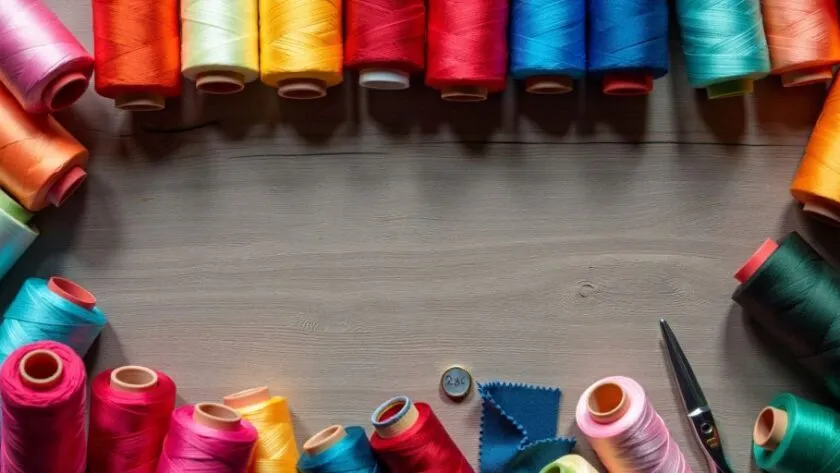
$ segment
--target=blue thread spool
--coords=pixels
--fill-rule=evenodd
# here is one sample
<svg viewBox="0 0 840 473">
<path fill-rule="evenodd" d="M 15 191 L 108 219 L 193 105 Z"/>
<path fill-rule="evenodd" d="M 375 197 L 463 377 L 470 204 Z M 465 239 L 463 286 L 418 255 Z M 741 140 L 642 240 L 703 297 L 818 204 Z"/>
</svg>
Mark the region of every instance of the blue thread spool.
<svg viewBox="0 0 840 473">
<path fill-rule="evenodd" d="M 610 95 L 647 95 L 653 90 L 653 80 L 667 74 L 669 62 L 668 51 L 668 7 L 665 0 L 589 0 L 589 71 L 603 77 L 603 93 Z"/>
<path fill-rule="evenodd" d="M 511 45 L 510 60 L 511 72 L 515 79 L 526 80 L 526 89 L 529 93 L 552 94 L 570 92 L 573 88 L 573 81 L 584 76 L 586 69 L 586 0 L 514 0 L 511 7 L 510 40 Z"/>
<path fill-rule="evenodd" d="M 0 363 L 13 351 L 23 345 L 44 340 L 51 340 L 63 343 L 74 349 L 79 356 L 84 356 L 106 323 L 106 316 L 96 307 L 96 298 L 81 286 L 65 278 L 53 277 L 48 281 L 36 278 L 29 278 L 23 285 L 20 291 L 5 312 L 3 321 L 0 325 Z"/>
<path fill-rule="evenodd" d="M 759 0 L 678 0 L 676 5 L 678 20 L 682 31 L 683 47 L 690 85 L 695 88 L 706 88 L 709 98 L 721 98 L 745 95 L 753 91 L 753 82 L 769 74 L 771 67 L 767 42 L 764 32 Z"/>
<path fill-rule="evenodd" d="M 38 235 L 38 231 L 27 224 L 32 215 L 5 193 L 0 190 L 0 279 L 4 276 L 28 248 Z"/>
<path fill-rule="evenodd" d="M 375 458 L 364 430 L 360 427 L 349 427 L 345 428 L 339 425 L 333 425 L 317 433 L 303 444 L 303 453 L 298 462 L 298 470 L 302 473 L 376 473 L 382 470 Z"/>
</svg>

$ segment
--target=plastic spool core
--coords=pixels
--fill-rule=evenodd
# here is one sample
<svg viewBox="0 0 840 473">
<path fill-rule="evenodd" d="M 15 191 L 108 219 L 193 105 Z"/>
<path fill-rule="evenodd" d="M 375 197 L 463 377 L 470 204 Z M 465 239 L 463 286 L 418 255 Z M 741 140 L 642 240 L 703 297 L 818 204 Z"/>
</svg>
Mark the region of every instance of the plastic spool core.
<svg viewBox="0 0 840 473">
<path fill-rule="evenodd" d="M 835 210 L 833 206 L 821 201 L 814 201 L 803 204 L 803 211 L 820 220 L 835 226 L 840 226 L 840 214 Z"/>
<path fill-rule="evenodd" d="M 241 417 L 236 411 L 229 407 L 222 404 L 214 403 L 200 403 L 195 405 L 193 419 L 197 424 L 212 428 L 216 430 L 231 431 L 235 430 L 240 426 Z"/>
<path fill-rule="evenodd" d="M 51 186 L 47 194 L 47 200 L 54 206 L 59 207 L 77 190 L 86 179 L 88 174 L 83 168 L 76 166 L 66 171 L 63 175 L 59 176 Z"/>
<path fill-rule="evenodd" d="M 649 95 L 653 89 L 653 77 L 649 75 L 626 73 L 613 73 L 608 74 L 604 77 L 602 90 L 604 94 L 614 96 L 640 96 Z"/>
<path fill-rule="evenodd" d="M 317 455 L 328 450 L 340 441 L 346 437 L 347 433 L 344 427 L 340 425 L 332 425 L 318 432 L 305 442 L 303 446 L 304 451 L 310 455 L 313 456 Z"/>
<path fill-rule="evenodd" d="M 120 391 L 137 393 L 151 391 L 158 383 L 158 375 L 151 369 L 141 366 L 123 366 L 112 371 L 110 377 L 110 384 L 112 388 Z"/>
<path fill-rule="evenodd" d="M 755 252 L 738 270 L 735 274 L 735 279 L 741 283 L 744 283 L 752 277 L 753 275 L 759 268 L 778 248 L 778 244 L 774 241 L 770 239 L 766 239 Z"/>
<path fill-rule="evenodd" d="M 279 96 L 289 99 L 308 100 L 321 98 L 326 96 L 326 82 L 316 79 L 290 79 L 279 83 L 277 92 Z"/>
<path fill-rule="evenodd" d="M 234 409 L 241 409 L 253 405 L 269 401 L 271 397 L 268 387 L 262 386 L 241 391 L 224 397 L 223 400 L 225 405 Z"/>
<path fill-rule="evenodd" d="M 138 93 L 140 94 L 128 94 L 116 97 L 115 102 L 116 107 L 126 111 L 139 112 L 157 111 L 165 109 L 165 101 L 164 97 L 160 95 Z"/>
<path fill-rule="evenodd" d="M 455 87 L 447 87 L 441 90 L 441 95 L 442 99 L 455 102 L 479 102 L 487 100 L 488 96 L 488 89 L 483 87 L 461 86 L 457 86 Z"/>
<path fill-rule="evenodd" d="M 715 99 L 741 96 L 752 93 L 754 89 L 754 81 L 751 79 L 736 79 L 711 85 L 706 88 L 707 92 L 708 98 Z"/>
<path fill-rule="evenodd" d="M 785 436 L 787 431 L 789 421 L 787 412 L 773 407 L 766 407 L 760 413 L 756 420 L 753 433 L 753 439 L 756 444 L 766 450 L 773 451 L 778 448 Z"/>
<path fill-rule="evenodd" d="M 213 72 L 207 72 L 198 74 L 196 78 L 196 88 L 202 92 L 212 94 L 217 94 L 221 95 L 241 92 L 245 87 L 244 75 L 236 72 L 228 71 L 217 71 Z"/>
<path fill-rule="evenodd" d="M 359 85 L 362 87 L 377 90 L 402 90 L 410 88 L 410 75 L 406 72 L 395 69 L 362 69 L 359 74 Z"/>
<path fill-rule="evenodd" d="M 804 86 L 818 84 L 825 84 L 831 81 L 833 77 L 832 67 L 817 67 L 789 72 L 781 75 L 783 86 L 787 87 Z"/>
<path fill-rule="evenodd" d="M 596 387 L 589 396 L 588 403 L 588 411 L 596 422 L 604 424 L 611 423 L 622 417 L 626 412 L 629 406 L 627 402 L 626 394 L 622 387 L 615 383 L 611 382 L 606 382 Z"/>
<path fill-rule="evenodd" d="M 419 412 L 413 402 L 407 396 L 398 396 L 380 405 L 374 412 L 372 416 L 372 422 L 377 433 L 384 438 L 390 438 L 395 437 L 411 428 L 416 423 L 419 418 Z"/>
<path fill-rule="evenodd" d="M 51 112 L 57 111 L 68 107 L 74 103 L 86 92 L 89 82 L 87 77 L 83 74 L 78 72 L 74 72 L 62 76 L 54 80 L 44 91 L 42 98 Z"/>
<path fill-rule="evenodd" d="M 48 280 L 47 287 L 53 292 L 68 301 L 86 309 L 91 310 L 95 306 L 97 301 L 95 296 L 78 284 L 68 279 L 61 277 L 52 277 Z"/>
<path fill-rule="evenodd" d="M 63 363 L 56 353 L 50 350 L 40 349 L 28 353 L 22 358 L 19 367 L 19 373 L 24 384 L 35 389 L 49 389 L 55 386 L 60 380 L 63 374 Z"/>
<path fill-rule="evenodd" d="M 567 76 L 537 76 L 526 79 L 526 92 L 533 94 L 543 94 L 548 95 L 569 93 L 573 91 L 574 83 L 571 77 Z"/>
</svg>

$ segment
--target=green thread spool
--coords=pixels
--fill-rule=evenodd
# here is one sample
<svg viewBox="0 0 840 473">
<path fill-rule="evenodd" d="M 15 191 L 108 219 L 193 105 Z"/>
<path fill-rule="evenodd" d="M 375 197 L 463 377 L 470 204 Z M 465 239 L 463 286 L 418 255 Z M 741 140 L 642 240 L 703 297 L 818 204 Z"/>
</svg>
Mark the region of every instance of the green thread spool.
<svg viewBox="0 0 840 473">
<path fill-rule="evenodd" d="M 766 331 L 803 365 L 822 377 L 831 392 L 840 399 L 840 334 L 840 273 L 826 262 L 798 233 L 793 232 L 781 240 L 776 247 L 767 241 L 736 276 L 742 283 L 732 296 Z"/>
<path fill-rule="evenodd" d="M 827 408 L 805 400 L 791 394 L 779 394 L 758 417 L 755 425 L 753 451 L 756 464 L 759 468 L 770 473 L 840 473 L 840 414 Z"/>
</svg>

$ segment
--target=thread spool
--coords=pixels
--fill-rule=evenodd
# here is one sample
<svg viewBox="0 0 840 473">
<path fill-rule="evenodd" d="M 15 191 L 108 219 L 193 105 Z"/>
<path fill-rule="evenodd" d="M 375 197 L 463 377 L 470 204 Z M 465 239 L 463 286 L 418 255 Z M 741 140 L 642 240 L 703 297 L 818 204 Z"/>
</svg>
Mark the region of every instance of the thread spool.
<svg viewBox="0 0 840 473">
<path fill-rule="evenodd" d="M 379 90 L 402 90 L 410 87 L 410 75 L 422 71 L 425 64 L 425 30 L 426 26 L 425 5 L 422 0 L 352 0 L 347 3 L 346 21 L 347 29 L 345 48 L 346 65 L 350 68 L 359 71 L 359 83 L 361 87 Z"/>
<path fill-rule="evenodd" d="M 741 282 L 732 297 L 753 318 L 789 353 L 807 368 L 824 379 L 827 386 L 836 396 L 840 397 L 840 371 L 835 367 L 840 366 L 840 360 L 834 348 L 838 342 L 835 327 L 840 321 L 836 309 L 840 303 L 840 272 L 831 266 L 794 231 L 777 243 L 767 240 L 736 274 L 736 278 Z"/>
<path fill-rule="evenodd" d="M 382 470 L 374 456 L 364 430 L 360 427 L 356 426 L 346 428 L 340 425 L 333 425 L 318 432 L 304 443 L 303 452 L 298 463 L 298 470 L 302 473 L 340 473 L 344 472 L 363 473 L 376 473 Z"/>
<path fill-rule="evenodd" d="M 588 462 L 581 456 L 574 454 L 570 454 L 564 456 L 553 462 L 545 466 L 539 473 L 598 473 L 598 471 Z"/>
<path fill-rule="evenodd" d="M 413 403 L 407 396 L 398 396 L 380 405 L 374 412 L 371 419 L 375 431 L 370 440 L 372 450 L 389 471 L 410 471 L 412 465 L 424 465 L 427 471 L 446 471 L 452 473 L 474 473 L 473 469 L 444 428 L 428 404 L 422 403 Z"/>
<path fill-rule="evenodd" d="M 141 366 L 125 366 L 102 372 L 93 380 L 91 388 L 92 398 L 91 402 L 88 467 L 89 473 L 155 473 L 175 402 L 176 390 L 174 382 L 166 374 Z"/>
<path fill-rule="evenodd" d="M 277 87 L 278 95 L 285 98 L 303 100 L 326 97 L 327 88 L 340 84 L 343 80 L 342 75 L 343 56 L 342 51 L 341 4 L 339 0 L 264 0 L 259 2 L 260 14 L 260 36 L 261 80 L 271 87 Z"/>
<path fill-rule="evenodd" d="M 24 346 L 13 352 L 0 369 L 0 395 L 2 399 L 2 448 L 3 454 L 0 458 L 0 468 L 6 473 L 83 473 L 85 469 L 86 443 L 85 434 L 85 387 L 86 377 L 83 362 L 70 348 L 59 343 L 46 341 Z"/>
<path fill-rule="evenodd" d="M 256 473 L 291 472 L 295 471 L 299 456 L 295 440 L 293 425 L 287 399 L 279 396 L 272 397 L 267 387 L 259 387 L 238 392 L 225 397 L 224 404 L 232 408 L 255 427 L 259 435 L 254 454 L 252 471 Z"/>
<path fill-rule="evenodd" d="M 830 82 L 833 75 L 832 67 L 840 62 L 840 30 L 836 3 L 830 0 L 804 0 L 797 2 L 790 2 L 782 0 L 762 0 L 762 9 L 765 29 L 774 73 L 780 75 L 785 87 L 800 86 Z"/>
<path fill-rule="evenodd" d="M 428 38 L 428 57 L 426 85 L 441 91 L 443 100 L 461 102 L 485 101 L 490 93 L 502 92 L 506 84 L 508 4 L 506 0 L 430 0 L 429 5 Z"/>
<path fill-rule="evenodd" d="M 81 356 L 87 352 L 106 323 L 105 314 L 95 306 L 96 298 L 81 286 L 65 278 L 54 277 L 47 281 L 42 279 L 32 278 L 25 281 L 21 289 L 6 311 L 0 329 L 0 361 L 4 360 L 16 349 L 27 344 L 44 340 L 55 340 L 67 344 Z"/>
<path fill-rule="evenodd" d="M 87 175 L 85 168 L 88 158 L 88 151 L 79 143 L 49 115 L 29 115 L 4 87 L 0 86 L 0 185 L 20 202 L 27 210 L 38 211 L 51 204 L 59 207 L 73 194 L 84 181 Z"/>
<path fill-rule="evenodd" d="M 786 393 L 778 396 L 759 414 L 755 424 L 753 436 L 753 453 L 756 464 L 762 470 L 771 473 L 792 473 L 809 471 L 831 473 L 840 472 L 840 458 L 836 455 L 840 445 L 840 438 L 837 434 L 840 430 L 840 415 L 827 408 Z"/>
<path fill-rule="evenodd" d="M 617 2 L 609 0 L 588 0 L 589 37 L 588 42 L 589 71 L 603 77 L 603 93 L 608 95 L 625 96 L 649 95 L 653 88 L 653 80 L 667 74 L 669 58 L 668 47 L 668 7 L 665 0 L 636 0 L 624 2 Z"/>
<path fill-rule="evenodd" d="M 38 231 L 28 223 L 32 215 L 6 194 L 0 190 L 0 279 L 2 279 L 33 242 L 38 235 Z"/>
<path fill-rule="evenodd" d="M 248 468 L 251 456 L 258 437 L 257 431 L 248 421 L 244 420 L 231 408 L 222 404 L 212 403 L 199 403 L 194 406 L 190 405 L 177 408 L 173 411 L 170 429 L 165 439 L 157 473 L 180 473 L 184 471 L 200 471 L 210 473 L 245 473 Z"/>
<path fill-rule="evenodd" d="M 181 92 L 180 35 L 179 9 L 177 0 L 121 0 L 117 2 L 110 0 L 93 0 L 93 17 L 95 64 L 95 89 L 103 97 L 114 99 L 116 108 L 134 112 L 162 110 L 165 106 L 165 99 L 179 96 Z"/>
<path fill-rule="evenodd" d="M 692 0 L 676 2 L 677 16 L 682 31 L 683 47 L 690 85 L 695 88 L 705 88 L 710 99 L 740 96 L 753 92 L 753 81 L 768 75 L 771 68 L 768 48 L 762 21 L 759 0 Z"/>
<path fill-rule="evenodd" d="M 510 30 L 510 65 L 511 73 L 517 80 L 526 80 L 526 92 L 534 94 L 559 94 L 571 92 L 574 86 L 574 81 L 583 77 L 586 70 L 586 0 L 514 0 L 511 7 Z"/>
<path fill-rule="evenodd" d="M 810 215 L 824 220 L 835 225 L 840 225 L 840 184 L 840 157 L 840 111 L 840 86 L 836 82 L 831 88 L 819 118 L 812 133 L 802 159 L 791 184 L 790 190 L 793 197 L 804 206 L 803 210 Z"/>
<path fill-rule="evenodd" d="M 39 0 L 5 0 L 0 16 L 0 81 L 7 87 L 28 113 L 40 113 L 53 112 L 68 107 L 78 100 L 87 89 L 93 69 L 93 58 L 54 13 Z"/>
<path fill-rule="evenodd" d="M 582 433 L 587 438 L 608 471 L 619 471 L 631 473 L 641 473 L 651 471 L 670 471 L 680 473 L 690 473 L 690 468 L 663 420 L 654 409 L 641 386 L 630 378 L 616 376 L 602 379 L 589 387 L 580 398 L 576 410 L 576 422 Z"/>
<path fill-rule="evenodd" d="M 196 83 L 196 88 L 204 93 L 217 94 L 230 94 L 242 91 L 247 83 L 257 80 L 259 76 L 259 55 L 258 4 L 257 0 L 184 0 L 181 7 L 182 43 L 182 71 L 184 76 Z"/>
</svg>

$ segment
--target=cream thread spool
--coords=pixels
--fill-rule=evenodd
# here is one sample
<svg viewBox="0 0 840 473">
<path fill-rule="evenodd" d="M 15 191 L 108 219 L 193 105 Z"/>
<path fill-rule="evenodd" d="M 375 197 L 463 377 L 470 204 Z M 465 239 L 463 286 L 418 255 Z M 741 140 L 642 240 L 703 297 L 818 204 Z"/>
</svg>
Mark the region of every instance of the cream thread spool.
<svg viewBox="0 0 840 473">
<path fill-rule="evenodd" d="M 146 367 L 134 365 L 128 365 L 112 370 L 110 377 L 110 385 L 112 389 L 129 393 L 140 393 L 147 392 L 153 389 L 158 385 L 159 379 L 156 372 Z"/>
<path fill-rule="evenodd" d="M 51 350 L 43 349 L 30 351 L 21 359 L 19 367 L 19 374 L 22 382 L 30 388 L 40 390 L 49 390 L 56 386 L 61 380 L 64 374 L 63 363 L 57 354 Z"/>
<path fill-rule="evenodd" d="M 404 90 L 410 88 L 410 73 L 396 69 L 374 68 L 365 68 L 360 71 L 359 76 L 359 85 L 362 87 L 375 90 L 383 90 L 387 91 Z"/>
<path fill-rule="evenodd" d="M 786 411 L 772 407 L 767 407 L 760 412 L 756 420 L 753 431 L 753 439 L 756 445 L 768 451 L 773 451 L 777 449 L 782 442 L 787 432 L 789 419 Z"/>
<path fill-rule="evenodd" d="M 315 456 L 327 451 L 347 436 L 346 429 L 341 425 L 332 425 L 316 433 L 305 442 L 302 449 L 310 456 Z"/>
<path fill-rule="evenodd" d="M 574 82 L 572 78 L 568 76 L 536 76 L 526 79 L 526 92 L 533 94 L 548 95 L 564 94 L 572 92 L 574 88 Z"/>
<path fill-rule="evenodd" d="M 624 416 L 630 408 L 627 394 L 621 386 L 612 382 L 606 382 L 594 388 L 587 401 L 588 411 L 595 421 L 602 424 L 607 424 L 615 422 Z"/>
<path fill-rule="evenodd" d="M 380 405 L 374 412 L 371 419 L 375 430 L 382 438 L 391 438 L 396 437 L 410 429 L 415 425 L 419 418 L 419 412 L 411 399 L 406 396 L 398 396 Z"/>
<path fill-rule="evenodd" d="M 441 98 L 448 101 L 459 102 L 477 102 L 486 101 L 488 97 L 488 90 L 486 87 L 466 86 L 452 86 L 441 89 Z"/>
</svg>

